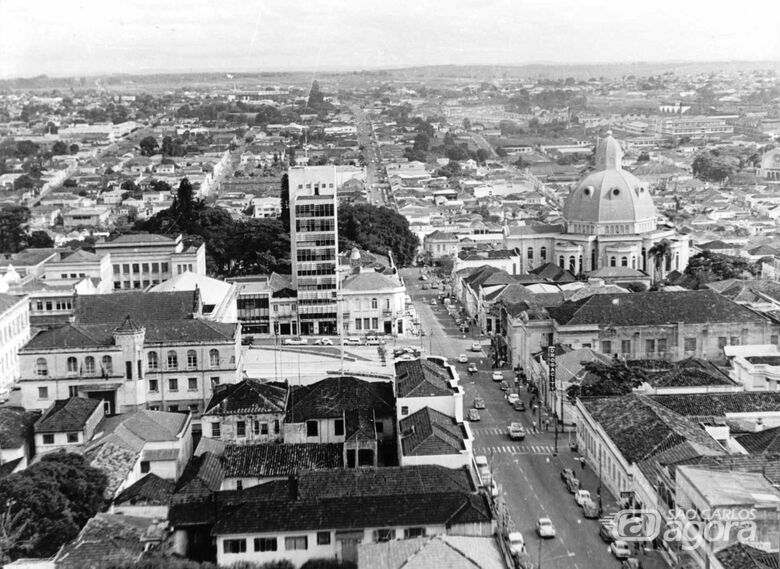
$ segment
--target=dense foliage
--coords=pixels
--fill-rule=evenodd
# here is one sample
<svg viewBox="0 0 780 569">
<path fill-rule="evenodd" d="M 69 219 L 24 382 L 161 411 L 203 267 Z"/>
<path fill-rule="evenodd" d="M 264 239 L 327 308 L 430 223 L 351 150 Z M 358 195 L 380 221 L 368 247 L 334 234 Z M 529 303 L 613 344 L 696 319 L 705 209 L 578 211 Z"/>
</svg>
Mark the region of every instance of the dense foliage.
<svg viewBox="0 0 780 569">
<path fill-rule="evenodd" d="M 396 264 L 400 266 L 406 266 L 414 260 L 419 241 L 417 237 L 409 228 L 408 219 L 396 212 L 387 208 L 374 206 L 369 204 L 357 204 L 351 205 L 345 204 L 339 206 L 338 214 L 339 232 L 340 238 L 347 240 L 370 252 L 387 255 L 388 250 L 392 251 Z"/>
<path fill-rule="evenodd" d="M 103 472 L 88 465 L 83 456 L 77 454 L 60 452 L 47 455 L 27 469 L 4 478 L 0 490 L 0 561 L 22 557 L 45 557 L 53 555 L 65 543 L 74 538 L 89 519 L 105 507 L 104 493 L 107 485 L 107 478 Z"/>
<path fill-rule="evenodd" d="M 0 208 L 0 253 L 16 253 L 27 246 L 26 226 L 30 217 L 30 211 L 26 207 L 15 205 L 6 205 Z"/>
<path fill-rule="evenodd" d="M 760 265 L 743 258 L 706 251 L 702 251 L 690 259 L 684 273 L 694 280 L 688 285 L 692 288 L 700 288 L 710 282 L 736 278 L 751 278 L 760 274 Z"/>
</svg>

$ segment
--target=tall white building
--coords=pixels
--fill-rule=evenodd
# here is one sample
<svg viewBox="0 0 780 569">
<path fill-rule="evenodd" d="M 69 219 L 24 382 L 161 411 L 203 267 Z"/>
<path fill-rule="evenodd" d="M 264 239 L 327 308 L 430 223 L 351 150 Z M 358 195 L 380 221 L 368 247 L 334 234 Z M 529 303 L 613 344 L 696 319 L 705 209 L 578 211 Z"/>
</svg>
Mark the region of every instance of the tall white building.
<svg viewBox="0 0 780 569">
<path fill-rule="evenodd" d="M 0 391 L 10 388 L 14 382 L 19 378 L 20 370 L 18 351 L 30 338 L 30 316 L 29 298 L 25 296 L 14 296 L 0 292 Z M 5 283 L 0 277 L 0 291 Z"/>
<path fill-rule="evenodd" d="M 289 169 L 289 199 L 292 260 L 292 286 L 297 290 L 299 329 L 300 335 L 323 334 L 338 334 L 338 260 L 337 183 L 335 165 L 311 167 L 293 167 Z"/>
</svg>

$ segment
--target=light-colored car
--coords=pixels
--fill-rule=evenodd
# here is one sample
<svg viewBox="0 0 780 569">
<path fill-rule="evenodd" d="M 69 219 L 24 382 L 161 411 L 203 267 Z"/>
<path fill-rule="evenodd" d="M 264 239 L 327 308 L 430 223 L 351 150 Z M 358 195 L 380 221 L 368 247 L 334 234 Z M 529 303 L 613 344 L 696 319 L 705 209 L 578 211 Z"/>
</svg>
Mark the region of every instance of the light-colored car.
<svg viewBox="0 0 780 569">
<path fill-rule="evenodd" d="M 520 401 L 520 396 L 516 393 L 509 393 L 507 397 L 507 400 L 510 405 L 514 405 L 514 403 Z"/>
<path fill-rule="evenodd" d="M 556 535 L 556 530 L 552 522 L 549 518 L 540 518 L 537 523 L 537 532 L 540 538 L 554 538 Z"/>
<path fill-rule="evenodd" d="M 430 303 L 432 306 L 436 306 L 438 304 L 436 299 L 432 299 Z"/>
<path fill-rule="evenodd" d="M 508 428 L 508 434 L 511 440 L 524 440 L 526 435 L 525 431 L 521 423 L 517 422 L 511 422 Z"/>
<path fill-rule="evenodd" d="M 283 341 L 283 345 L 307 345 L 309 341 L 305 338 L 298 337 L 294 337 L 292 338 L 285 338 Z"/>
<path fill-rule="evenodd" d="M 459 354 L 458 358 L 458 362 L 461 363 L 468 363 L 468 356 L 465 354 Z"/>
<path fill-rule="evenodd" d="M 331 346 L 333 345 L 333 341 L 329 338 L 325 337 L 327 338 L 319 338 L 314 341 L 314 344 L 317 345 L 327 346 Z"/>
<path fill-rule="evenodd" d="M 374 346 L 381 345 L 385 342 L 381 338 L 374 336 L 367 336 L 365 340 L 365 345 L 370 346 Z"/>
<path fill-rule="evenodd" d="M 525 552 L 525 544 L 523 536 L 521 532 L 511 532 L 507 537 L 509 544 L 510 553 L 514 556 L 517 556 Z"/>
<path fill-rule="evenodd" d="M 474 402 L 474 408 L 477 409 L 484 409 L 485 405 L 484 400 L 480 397 L 475 397 Z"/>
<path fill-rule="evenodd" d="M 575 501 L 581 507 L 585 501 L 591 501 L 591 496 L 588 490 L 579 489 L 574 495 Z"/>
<path fill-rule="evenodd" d="M 492 479 L 491 484 L 490 491 L 491 489 L 491 496 L 496 499 L 499 495 L 499 490 L 498 485 L 495 479 Z"/>
<path fill-rule="evenodd" d="M 496 370 L 492 372 L 492 377 L 493 381 L 503 381 L 503 374 L 500 370 Z"/>
<path fill-rule="evenodd" d="M 473 408 L 468 410 L 468 420 L 471 421 L 481 421 L 480 416 L 478 410 L 475 408 Z"/>
<path fill-rule="evenodd" d="M 346 337 L 342 339 L 342 344 L 345 345 L 349 345 L 358 346 L 362 345 L 362 342 L 360 338 L 348 337 Z"/>
<path fill-rule="evenodd" d="M 479 475 L 481 484 L 486 487 L 490 486 L 492 479 L 492 475 L 490 469 L 489 463 L 487 457 L 483 455 L 479 455 L 474 458 Z"/>
<path fill-rule="evenodd" d="M 472 363 L 474 362 L 470 363 L 468 367 L 468 371 L 470 374 L 477 373 L 478 371 L 478 369 L 476 363 Z"/>
<path fill-rule="evenodd" d="M 471 351 L 474 352 L 480 352 L 482 351 L 482 347 L 480 343 L 478 342 L 474 342 L 471 346 Z"/>
<path fill-rule="evenodd" d="M 620 540 L 616 540 L 610 544 L 609 548 L 611 553 L 618 559 L 625 559 L 631 556 L 631 550 L 628 543 L 624 541 Z"/>
</svg>

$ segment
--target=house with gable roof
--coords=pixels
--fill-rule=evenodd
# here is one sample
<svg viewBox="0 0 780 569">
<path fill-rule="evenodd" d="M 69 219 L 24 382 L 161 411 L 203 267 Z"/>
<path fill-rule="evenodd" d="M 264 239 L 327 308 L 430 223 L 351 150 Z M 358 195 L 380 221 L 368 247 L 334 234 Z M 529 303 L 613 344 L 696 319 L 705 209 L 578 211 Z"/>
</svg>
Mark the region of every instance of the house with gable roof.
<svg viewBox="0 0 780 569">
<path fill-rule="evenodd" d="M 82 446 L 92 439 L 96 428 L 104 416 L 104 407 L 100 400 L 78 397 L 74 397 L 55 401 L 34 425 L 36 453 L 40 455 L 57 450 Z"/>
<path fill-rule="evenodd" d="M 26 468 L 33 457 L 35 452 L 34 441 L 34 424 L 40 417 L 40 412 L 32 411 L 27 411 L 19 407 L 8 407 L 2 406 L 0 410 L 0 479 L 12 473 Z"/>
</svg>

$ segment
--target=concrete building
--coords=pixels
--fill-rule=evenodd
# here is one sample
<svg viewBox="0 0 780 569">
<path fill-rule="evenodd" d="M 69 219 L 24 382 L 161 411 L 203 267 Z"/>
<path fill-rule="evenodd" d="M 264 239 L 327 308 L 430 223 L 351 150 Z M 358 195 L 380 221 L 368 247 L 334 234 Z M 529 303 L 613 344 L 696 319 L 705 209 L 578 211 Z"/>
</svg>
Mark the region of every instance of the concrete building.
<svg viewBox="0 0 780 569">
<path fill-rule="evenodd" d="M 9 389 L 19 377 L 20 371 L 18 352 L 29 339 L 30 335 L 30 308 L 27 296 L 14 296 L 0 292 L 0 394 Z M 4 283 L 0 277 L 0 284 Z"/>
</svg>

